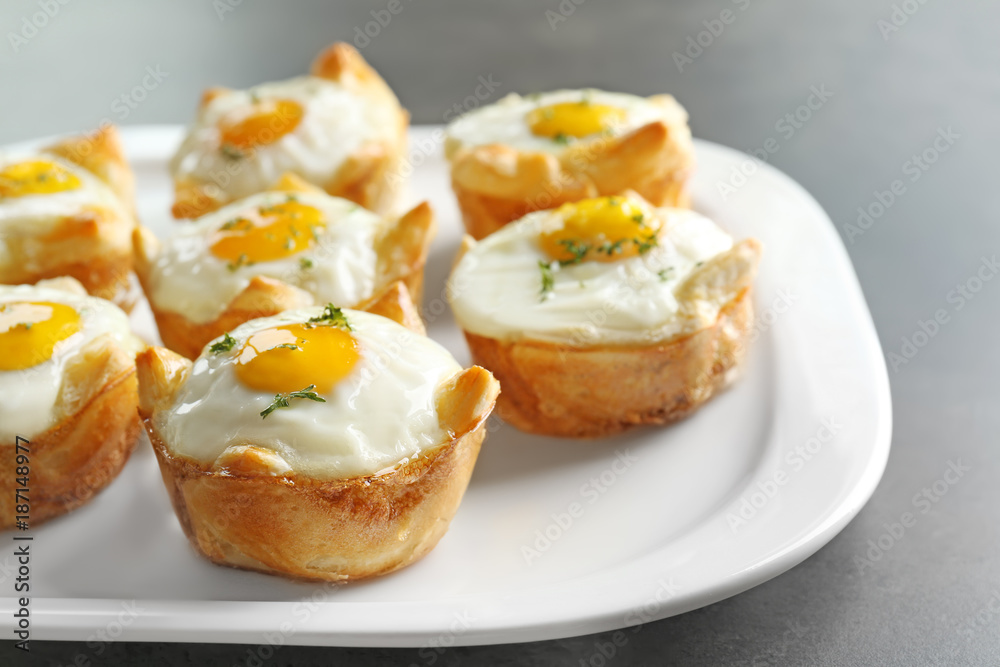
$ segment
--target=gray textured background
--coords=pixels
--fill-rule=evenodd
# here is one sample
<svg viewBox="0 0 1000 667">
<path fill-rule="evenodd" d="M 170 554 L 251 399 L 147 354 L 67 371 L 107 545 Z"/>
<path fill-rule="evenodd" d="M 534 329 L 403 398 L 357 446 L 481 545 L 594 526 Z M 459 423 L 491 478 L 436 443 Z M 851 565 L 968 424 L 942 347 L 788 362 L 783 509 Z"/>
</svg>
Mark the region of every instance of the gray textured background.
<svg viewBox="0 0 1000 667">
<path fill-rule="evenodd" d="M 775 665 L 1000 665 L 1000 485 L 998 475 L 1000 280 L 987 282 L 960 310 L 948 295 L 1000 249 L 1000 187 L 996 184 L 1000 126 L 1000 4 L 969 0 L 840 0 L 715 0 L 699 3 L 586 0 L 552 30 L 544 12 L 560 10 L 558 0 L 481 3 L 456 0 L 401 0 L 403 7 L 362 52 L 383 73 L 418 122 L 440 122 L 447 109 L 473 92 L 479 76 L 493 75 L 504 93 L 586 85 L 639 93 L 671 92 L 690 110 L 695 135 L 749 151 L 778 134 L 776 123 L 806 100 L 811 86 L 825 85 L 834 96 L 781 146 L 771 162 L 804 185 L 829 213 L 846 241 L 857 210 L 900 178 L 907 190 L 865 233 L 847 242 L 886 353 L 896 353 L 941 308 L 950 320 L 891 377 L 895 428 L 889 468 L 870 504 L 832 543 L 796 569 L 734 599 L 642 628 L 606 664 Z M 16 52 L 10 38 L 39 7 L 34 1 L 4 0 L 0 15 L 0 143 L 89 128 L 105 117 L 125 124 L 186 122 L 203 87 L 214 83 L 241 86 L 300 73 L 320 47 L 336 39 L 349 40 L 388 0 L 348 3 L 243 1 L 220 19 L 211 2 L 104 2 L 71 0 Z M 597 648 L 610 634 L 525 645 L 451 649 L 435 664 L 602 664 Z M 224 646 L 132 645 L 114 645 L 109 664 L 243 664 L 245 648 Z M 282 648 L 270 664 L 431 664 L 416 651 Z M 680 72 L 672 56 L 726 8 L 736 19 Z M 948 127 L 960 137 L 915 183 L 904 173 L 905 163 Z M 908 510 L 917 522 L 871 566 L 860 572 L 857 559 Z M 971 469 L 922 515 L 914 499 L 958 459 Z M 116 99 L 141 84 L 146 67 L 158 67 L 169 75 L 132 110 Z M 67 664 L 83 645 L 36 644 L 32 656 Z M 916 11 L 896 31 L 883 35 L 878 21 L 891 21 L 894 3 Z"/>
</svg>

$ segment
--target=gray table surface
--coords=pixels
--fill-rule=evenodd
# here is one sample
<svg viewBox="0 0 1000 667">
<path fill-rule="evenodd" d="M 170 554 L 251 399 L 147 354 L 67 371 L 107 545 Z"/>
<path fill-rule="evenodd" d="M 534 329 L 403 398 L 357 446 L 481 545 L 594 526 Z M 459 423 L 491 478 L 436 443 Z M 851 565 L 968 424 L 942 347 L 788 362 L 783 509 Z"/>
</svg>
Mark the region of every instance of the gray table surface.
<svg viewBox="0 0 1000 667">
<path fill-rule="evenodd" d="M 760 587 L 704 609 L 648 625 L 605 661 L 599 651 L 611 633 L 533 644 L 450 649 L 435 664 L 944 665 L 1000 665 L 1000 490 L 997 446 L 1000 412 L 999 280 L 977 282 L 977 271 L 1000 252 L 1000 38 L 1000 3 L 966 0 L 716 0 L 700 3 L 581 0 L 476 3 L 457 0 L 401 0 L 401 9 L 363 49 L 419 122 L 441 122 L 447 110 L 473 92 L 480 76 L 493 78 L 505 92 L 593 86 L 644 94 L 670 91 L 689 109 L 695 135 L 749 151 L 780 135 L 780 150 L 770 161 L 809 189 L 841 231 L 863 286 L 884 350 L 889 357 L 895 427 L 891 455 L 884 478 L 869 504 L 840 535 L 808 561 Z M 243 86 L 296 74 L 328 41 L 352 39 L 389 0 L 343 3 L 218 0 L 201 2 L 46 2 L 57 10 L 34 35 L 24 26 L 46 1 L 6 0 L 0 11 L 0 143 L 88 128 L 106 117 L 124 124 L 185 122 L 202 88 L 215 83 Z M 118 644 L 105 654 L 111 664 L 246 664 L 246 649 L 230 646 Z M 415 650 L 285 648 L 269 664 L 433 664 Z M 825 86 L 833 96 L 790 136 L 775 125 L 805 102 L 813 86 Z M 857 207 L 868 207 L 899 178 L 906 190 L 858 235 Z M 83 645 L 39 642 L 31 654 L 41 662 L 68 664 Z M 870 566 L 860 561 L 907 511 L 917 518 Z M 121 97 L 141 85 L 148 67 L 166 74 L 131 109 Z M 677 58 L 708 26 L 719 31 L 685 62 Z M 954 484 L 934 487 L 956 461 L 969 469 Z M 948 316 L 932 337 L 918 334 L 940 309 Z M 941 153 L 931 149 L 940 131 L 958 136 Z M 928 165 L 912 161 L 927 151 Z"/>
</svg>

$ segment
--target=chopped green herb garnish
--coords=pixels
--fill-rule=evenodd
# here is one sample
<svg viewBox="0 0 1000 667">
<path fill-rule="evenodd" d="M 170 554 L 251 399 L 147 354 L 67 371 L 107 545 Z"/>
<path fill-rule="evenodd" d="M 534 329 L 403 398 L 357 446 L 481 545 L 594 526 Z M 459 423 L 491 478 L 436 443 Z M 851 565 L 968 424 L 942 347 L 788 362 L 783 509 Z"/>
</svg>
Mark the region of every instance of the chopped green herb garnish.
<svg viewBox="0 0 1000 667">
<path fill-rule="evenodd" d="M 597 248 L 597 253 L 604 253 L 611 256 L 622 252 L 622 244 L 625 243 L 626 239 L 620 239 L 614 242 L 606 242 Z"/>
<path fill-rule="evenodd" d="M 637 247 L 639 254 L 644 254 L 654 247 L 658 246 L 658 239 L 655 235 L 644 238 L 634 238 L 633 242 Z"/>
<path fill-rule="evenodd" d="M 248 260 L 248 256 L 244 253 L 237 258 L 236 262 L 232 262 L 227 264 L 227 268 L 231 271 L 235 271 L 239 268 L 243 266 L 249 266 L 254 263 Z"/>
<path fill-rule="evenodd" d="M 565 133 L 559 132 L 553 136 L 552 140 L 558 144 L 565 145 L 569 143 L 569 137 Z"/>
<path fill-rule="evenodd" d="M 563 239 L 557 242 L 564 246 L 567 252 L 574 256 L 570 259 L 566 260 L 560 260 L 560 265 L 566 266 L 578 263 L 582 261 L 591 249 L 589 244 L 582 243 L 574 239 Z"/>
<path fill-rule="evenodd" d="M 644 224 L 644 213 L 640 212 L 632 216 L 632 220 L 641 226 L 645 225 Z"/>
<path fill-rule="evenodd" d="M 299 259 L 299 263 L 300 269 L 304 270 L 308 270 L 313 268 L 314 264 L 313 260 L 307 257 L 303 257 Z"/>
<path fill-rule="evenodd" d="M 209 349 L 212 353 L 217 354 L 229 351 L 235 346 L 236 340 L 227 332 L 221 340 L 212 344 Z"/>
<path fill-rule="evenodd" d="M 299 345 L 292 343 L 284 343 L 276 345 L 270 349 L 287 349 L 296 350 L 300 349 Z"/>
<path fill-rule="evenodd" d="M 328 303 L 324 309 L 323 313 L 319 316 L 308 319 L 307 323 L 314 324 L 320 324 L 340 327 L 348 331 L 353 330 L 348 321 L 341 308 L 333 306 L 332 303 Z"/>
<path fill-rule="evenodd" d="M 298 198 L 296 194 L 288 193 L 286 197 L 286 202 L 298 202 Z"/>
<path fill-rule="evenodd" d="M 276 394 L 271 404 L 260 413 L 261 417 L 265 418 L 272 412 L 280 408 L 286 408 L 290 406 L 290 400 L 298 398 L 311 400 L 317 402 L 326 402 L 326 400 L 318 395 L 314 390 L 316 385 L 310 385 L 301 390 L 285 393 Z"/>
<path fill-rule="evenodd" d="M 245 158 L 245 154 L 229 144 L 224 143 L 220 147 L 221 154 L 228 159 L 235 160 L 239 160 Z"/>
<path fill-rule="evenodd" d="M 554 288 L 554 277 L 551 264 L 542 260 L 538 260 L 538 266 L 541 272 L 542 282 L 540 293 L 540 300 L 544 301 L 552 291 Z"/>
<path fill-rule="evenodd" d="M 666 269 L 660 270 L 658 273 L 660 280 L 664 282 L 669 279 L 669 275 L 673 270 L 672 266 Z"/>
<path fill-rule="evenodd" d="M 26 330 L 30 330 L 33 326 L 33 322 L 21 322 L 14 325 L 17 327 L 22 327 Z"/>
</svg>

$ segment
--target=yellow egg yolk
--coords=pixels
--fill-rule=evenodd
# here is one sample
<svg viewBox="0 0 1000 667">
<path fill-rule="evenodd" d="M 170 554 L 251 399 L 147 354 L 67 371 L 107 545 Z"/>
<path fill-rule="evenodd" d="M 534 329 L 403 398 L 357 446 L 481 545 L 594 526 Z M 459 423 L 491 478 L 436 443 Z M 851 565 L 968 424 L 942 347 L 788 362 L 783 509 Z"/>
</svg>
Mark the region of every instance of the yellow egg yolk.
<svg viewBox="0 0 1000 667">
<path fill-rule="evenodd" d="M 255 101 L 251 107 L 238 109 L 226 115 L 219 124 L 221 146 L 240 151 L 248 151 L 260 146 L 272 144 L 297 128 L 304 114 L 304 109 L 297 101 L 285 99 Z"/>
<path fill-rule="evenodd" d="M 30 368 L 50 359 L 57 344 L 81 330 L 80 316 L 74 308 L 64 304 L 48 302 L 9 302 L 0 305 L 0 371 L 16 371 Z"/>
<path fill-rule="evenodd" d="M 337 326 L 321 324 L 301 324 L 295 323 L 262 330 L 250 336 L 239 353 L 235 368 L 236 377 L 247 387 L 259 391 L 282 393 L 299 391 L 313 384 L 318 393 L 325 393 L 350 373 L 359 359 L 358 344 L 350 332 Z"/>
<path fill-rule="evenodd" d="M 542 234 L 539 239 L 540 245 L 550 258 L 565 264 L 571 264 L 586 260 L 608 262 L 642 254 L 656 245 L 659 224 L 641 204 L 622 197 L 601 197 L 562 205 L 554 214 L 563 220 L 563 227 Z"/>
<path fill-rule="evenodd" d="M 617 124 L 623 122 L 626 116 L 625 110 L 612 106 L 592 103 L 583 100 L 578 102 L 563 102 L 539 107 L 528 112 L 526 120 L 532 132 L 538 136 L 553 138 L 562 137 L 582 137 L 612 129 Z"/>
<path fill-rule="evenodd" d="M 224 223 L 212 236 L 209 241 L 211 253 L 216 257 L 238 266 L 252 263 L 271 261 L 291 256 L 308 248 L 316 241 L 318 229 L 325 227 L 325 221 L 320 209 L 290 199 L 280 203 L 255 207 Z"/>
<path fill-rule="evenodd" d="M 0 170 L 0 197 L 19 197 L 31 195 L 50 194 L 81 188 L 81 182 L 78 177 L 63 167 L 55 163 L 43 160 L 32 160 L 14 164 Z"/>
</svg>

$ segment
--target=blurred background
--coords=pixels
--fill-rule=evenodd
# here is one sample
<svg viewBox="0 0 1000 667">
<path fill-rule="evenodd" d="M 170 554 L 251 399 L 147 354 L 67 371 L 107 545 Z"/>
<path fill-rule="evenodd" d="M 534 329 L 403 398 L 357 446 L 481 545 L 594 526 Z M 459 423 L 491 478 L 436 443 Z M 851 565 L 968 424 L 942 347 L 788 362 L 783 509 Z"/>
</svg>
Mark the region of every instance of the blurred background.
<svg viewBox="0 0 1000 667">
<path fill-rule="evenodd" d="M 712 0 L 697 3 L 644 0 L 516 0 L 489 3 L 458 0 L 374 0 L 367 2 L 228 0 L 149 2 L 58 0 L 5 0 L 0 13 L 0 143 L 93 128 L 106 118 L 121 125 L 187 122 L 204 87 L 217 84 L 240 87 L 301 74 L 322 47 L 335 40 L 352 42 L 393 87 L 416 123 L 439 123 L 477 102 L 476 89 L 489 83 L 489 101 L 508 93 L 588 86 L 642 94 L 670 92 L 689 110 L 694 135 L 749 152 L 776 140 L 770 162 L 805 186 L 828 212 L 854 261 L 890 365 L 894 407 L 894 449 L 882 484 L 862 514 L 826 548 L 791 572 L 734 599 L 650 626 L 608 664 L 857 665 L 1000 664 L 1000 602 L 989 615 L 991 592 L 1000 591 L 1000 495 L 997 434 L 1000 421 L 999 281 L 986 285 L 954 312 L 948 297 L 1000 249 L 1000 189 L 995 184 L 1000 133 L 1000 3 L 965 0 Z M 958 456 L 974 468 L 873 571 L 862 578 L 851 559 L 911 505 L 911 498 Z M 517 646 L 457 649 L 440 657 L 439 664 L 585 664 L 605 636 Z M 173 664 L 236 660 L 236 647 L 114 647 L 123 662 Z M 281 660 L 353 659 L 357 664 L 429 664 L 414 651 L 285 649 Z M 954 315 L 913 358 L 902 355 L 907 340 L 941 307 Z M 894 180 L 903 180 L 906 192 L 884 202 Z M 800 112 L 813 94 L 813 109 Z"/>
</svg>

